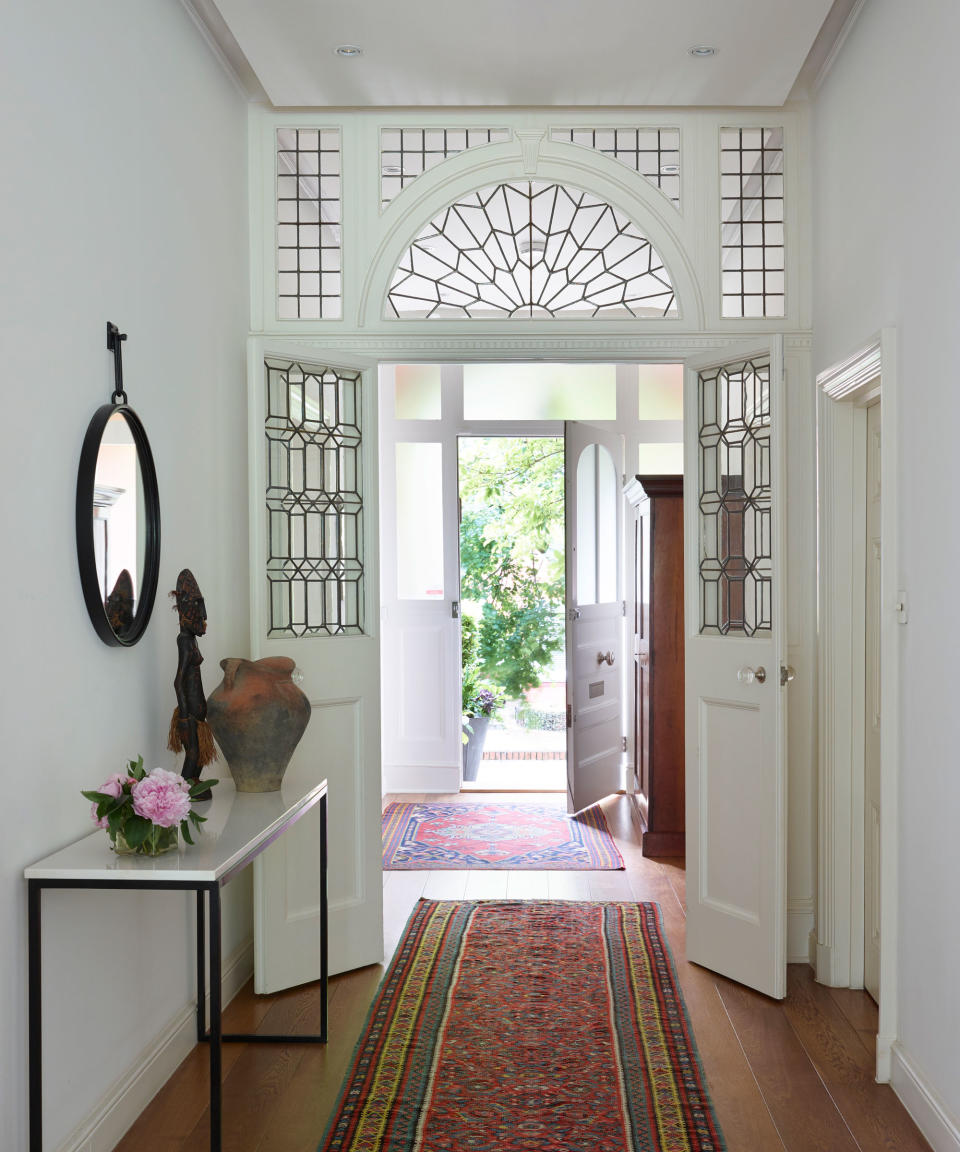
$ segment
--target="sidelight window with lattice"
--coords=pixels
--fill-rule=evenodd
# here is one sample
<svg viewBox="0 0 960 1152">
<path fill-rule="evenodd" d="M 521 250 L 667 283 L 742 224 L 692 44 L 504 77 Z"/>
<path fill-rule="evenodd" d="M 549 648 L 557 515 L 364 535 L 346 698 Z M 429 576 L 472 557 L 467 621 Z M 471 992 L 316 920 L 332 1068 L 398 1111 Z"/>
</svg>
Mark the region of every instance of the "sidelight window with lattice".
<svg viewBox="0 0 960 1152">
<path fill-rule="evenodd" d="M 679 314 L 671 278 L 658 252 L 639 228 L 620 211 L 593 194 L 569 186 L 535 181 L 520 181 L 483 188 L 451 204 L 422 230 L 398 263 L 387 297 L 387 315 L 403 319 L 572 318 L 674 318 Z"/>
<path fill-rule="evenodd" d="M 303 129 L 283 128 L 277 130 L 277 273 L 278 319 L 340 319 L 342 315 L 341 185 L 340 129 Z"/>
<path fill-rule="evenodd" d="M 751 635 L 772 630 L 772 575 L 770 366 L 768 360 L 757 359 L 700 372 L 698 387 L 700 633 L 709 634 L 737 633 Z"/>
<path fill-rule="evenodd" d="M 356 372 L 277 359 L 265 360 L 267 408 L 265 419 L 266 452 L 267 562 L 269 637 L 363 633 L 364 593 L 361 376 Z"/>
<path fill-rule="evenodd" d="M 782 128 L 722 129 L 720 136 L 722 315 L 726 318 L 784 317 L 785 313 L 784 156 L 784 134 Z"/>
</svg>

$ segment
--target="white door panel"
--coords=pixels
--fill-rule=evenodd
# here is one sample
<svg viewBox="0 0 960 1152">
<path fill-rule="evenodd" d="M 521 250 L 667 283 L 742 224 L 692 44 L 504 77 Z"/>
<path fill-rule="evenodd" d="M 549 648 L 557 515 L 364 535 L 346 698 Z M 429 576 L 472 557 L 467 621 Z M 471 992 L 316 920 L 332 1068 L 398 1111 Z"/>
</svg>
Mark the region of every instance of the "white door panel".
<svg viewBox="0 0 960 1152">
<path fill-rule="evenodd" d="M 313 705 L 311 719 L 286 773 L 290 781 L 328 781 L 329 955 L 331 975 L 382 959 L 382 898 L 380 828 L 380 646 L 376 628 L 378 595 L 376 469 L 376 406 L 372 380 L 361 364 L 316 363 L 316 353 L 285 346 L 267 351 L 268 372 L 262 342 L 252 341 L 250 361 L 251 559 L 251 649 L 253 658 L 287 654 L 304 674 L 301 686 Z M 256 860 L 254 876 L 255 944 L 255 991 L 268 992 L 319 978 L 319 881 L 316 818 L 307 817 Z M 270 402 L 271 440 L 264 428 Z"/>
<path fill-rule="evenodd" d="M 382 534 L 382 681 L 385 686 L 382 740 L 384 783 L 388 790 L 420 790 L 459 775 L 462 758 L 460 690 L 460 620 L 453 608 L 459 596 L 457 457 L 456 441 L 437 433 L 427 433 L 395 418 L 395 378 L 391 367 L 380 368 L 380 391 L 383 419 L 381 496 Z"/>
<path fill-rule="evenodd" d="M 383 677 L 390 690 L 384 697 L 384 761 L 389 768 L 398 765 L 436 766 L 456 763 L 460 748 L 459 703 L 450 696 L 459 688 L 459 622 L 452 618 L 450 603 L 419 605 L 408 602 L 389 605 L 383 617 Z"/>
<path fill-rule="evenodd" d="M 881 608 L 881 506 L 880 469 L 881 405 L 878 401 L 867 409 L 866 543 L 865 672 L 864 760 L 865 764 L 865 820 L 864 835 L 865 857 L 864 900 L 864 986 L 874 999 L 879 1002 L 881 905 L 880 895 L 881 839 L 881 702 L 880 656 Z"/>
<path fill-rule="evenodd" d="M 621 590 L 623 437 L 589 425 L 571 422 L 565 424 L 566 591 L 566 643 L 568 715 L 567 744 L 568 810 L 572 812 L 588 807 L 622 787 L 623 743 L 622 660 L 624 623 Z"/>
<path fill-rule="evenodd" d="M 785 664 L 782 429 L 783 401 L 781 341 L 764 348 L 725 349 L 722 359 L 688 362 L 685 383 L 685 477 L 696 498 L 685 501 L 687 936 L 687 958 L 775 997 L 786 994 L 786 689 L 780 686 L 780 665 Z"/>
</svg>

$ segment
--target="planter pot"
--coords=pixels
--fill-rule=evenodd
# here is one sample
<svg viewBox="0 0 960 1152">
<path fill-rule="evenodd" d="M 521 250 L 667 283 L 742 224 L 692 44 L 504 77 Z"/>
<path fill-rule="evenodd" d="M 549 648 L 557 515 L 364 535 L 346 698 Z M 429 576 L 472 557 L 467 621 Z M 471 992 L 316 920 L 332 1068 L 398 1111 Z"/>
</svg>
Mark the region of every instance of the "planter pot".
<svg viewBox="0 0 960 1152">
<path fill-rule="evenodd" d="M 221 660 L 220 665 L 224 672 L 224 679 L 207 700 L 207 719 L 232 775 L 238 792 L 268 792 L 278 790 L 291 757 L 307 726 L 311 710 L 309 699 L 290 678 L 296 663 L 287 657 L 272 657 L 253 661 L 235 658 Z"/>
<path fill-rule="evenodd" d="M 483 754 L 483 750 L 490 721 L 488 717 L 464 718 L 464 731 L 467 736 L 467 741 L 463 746 L 463 780 L 468 781 L 476 781 L 478 777 Z M 467 730 L 467 723 L 473 731 Z"/>
</svg>

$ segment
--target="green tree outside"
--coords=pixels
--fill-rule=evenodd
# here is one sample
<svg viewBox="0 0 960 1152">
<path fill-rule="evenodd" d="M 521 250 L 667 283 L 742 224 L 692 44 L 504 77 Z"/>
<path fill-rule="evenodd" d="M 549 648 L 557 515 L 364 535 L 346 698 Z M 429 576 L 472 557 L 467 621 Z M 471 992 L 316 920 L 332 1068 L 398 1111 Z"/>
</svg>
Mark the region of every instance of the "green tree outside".
<svg viewBox="0 0 960 1152">
<path fill-rule="evenodd" d="M 461 550 L 461 594 L 466 606 L 478 606 L 475 650 L 468 668 L 465 650 L 464 678 L 486 679 L 501 688 L 509 699 L 521 698 L 527 689 L 537 686 L 564 643 L 564 543 L 563 440 L 558 438 L 490 438 L 462 438 L 460 442 Z"/>
</svg>

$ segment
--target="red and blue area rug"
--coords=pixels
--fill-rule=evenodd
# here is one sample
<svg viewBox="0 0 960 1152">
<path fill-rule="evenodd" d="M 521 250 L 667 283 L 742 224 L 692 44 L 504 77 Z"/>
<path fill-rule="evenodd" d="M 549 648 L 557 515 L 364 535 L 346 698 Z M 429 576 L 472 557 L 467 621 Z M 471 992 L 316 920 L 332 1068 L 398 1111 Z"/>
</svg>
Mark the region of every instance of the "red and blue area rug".
<svg viewBox="0 0 960 1152">
<path fill-rule="evenodd" d="M 611 836 L 602 810 L 595 806 L 569 818 L 560 806 L 519 803 L 480 803 L 460 804 L 390 803 L 383 812 L 383 868 L 389 870 L 493 869 L 530 870 L 623 870 L 623 860 Z"/>
<path fill-rule="evenodd" d="M 725 1147 L 710 1101 L 656 904 L 555 901 L 421 901 L 413 914 L 372 1007 L 320 1152 L 721 1152 Z"/>
</svg>

